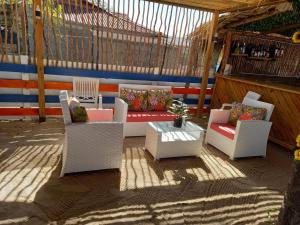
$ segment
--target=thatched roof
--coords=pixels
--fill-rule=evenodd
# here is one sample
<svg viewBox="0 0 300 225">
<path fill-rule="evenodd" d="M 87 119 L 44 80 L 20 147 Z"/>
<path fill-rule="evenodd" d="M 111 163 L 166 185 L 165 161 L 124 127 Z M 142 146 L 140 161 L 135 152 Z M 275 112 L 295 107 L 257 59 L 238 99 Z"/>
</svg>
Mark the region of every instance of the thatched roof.
<svg viewBox="0 0 300 225">
<path fill-rule="evenodd" d="M 246 24 L 259 20 L 273 16 L 279 14 L 283 12 L 291 11 L 292 7 L 291 3 L 287 2 L 286 2 L 274 5 L 268 5 L 251 9 L 234 12 L 222 14 L 220 15 L 219 22 L 217 30 L 218 33 L 221 33 L 229 29 L 234 29 L 244 24 Z M 195 29 L 195 31 L 190 34 L 190 37 L 198 36 L 202 34 L 200 33 L 206 32 L 209 27 L 209 23 L 207 23 Z"/>
<path fill-rule="evenodd" d="M 266 18 L 279 14 L 283 12 L 290 11 L 292 10 L 292 6 L 291 3 L 281 3 L 281 4 L 265 6 L 263 7 L 259 7 L 252 9 L 249 10 L 236 12 L 223 15 L 220 17 L 218 27 L 218 31 L 221 32 L 228 29 L 233 29 L 244 24 L 246 24 Z"/>
</svg>

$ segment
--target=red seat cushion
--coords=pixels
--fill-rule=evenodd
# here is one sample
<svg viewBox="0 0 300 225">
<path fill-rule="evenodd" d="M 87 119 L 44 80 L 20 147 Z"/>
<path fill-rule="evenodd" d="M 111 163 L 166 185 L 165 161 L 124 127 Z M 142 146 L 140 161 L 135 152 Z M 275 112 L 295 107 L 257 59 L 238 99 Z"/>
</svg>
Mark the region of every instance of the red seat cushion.
<svg viewBox="0 0 300 225">
<path fill-rule="evenodd" d="M 211 123 L 210 128 L 214 130 L 228 138 L 232 140 L 233 140 L 235 135 L 235 131 L 236 127 L 229 124 L 215 123 Z"/>
<path fill-rule="evenodd" d="M 146 122 L 165 121 L 173 121 L 174 118 L 176 118 L 176 115 L 170 114 L 172 113 L 164 112 L 155 111 L 147 112 L 135 112 L 129 111 L 127 115 L 127 122 Z"/>
</svg>

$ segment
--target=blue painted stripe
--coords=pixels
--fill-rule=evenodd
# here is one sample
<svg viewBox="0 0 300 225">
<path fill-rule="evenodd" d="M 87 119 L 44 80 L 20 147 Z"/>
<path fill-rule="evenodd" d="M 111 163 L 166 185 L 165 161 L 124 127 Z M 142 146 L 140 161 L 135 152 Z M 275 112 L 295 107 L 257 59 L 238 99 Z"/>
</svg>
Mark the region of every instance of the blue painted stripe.
<svg viewBox="0 0 300 225">
<path fill-rule="evenodd" d="M 34 103 L 38 102 L 38 95 L 31 95 L 13 94 L 0 94 L 0 102 L 13 102 L 30 103 Z M 47 95 L 49 96 L 45 96 L 45 101 L 48 103 L 58 103 L 59 101 L 59 100 L 58 96 L 51 96 Z"/>
<path fill-rule="evenodd" d="M 195 83 L 199 84 L 201 82 L 201 78 L 196 77 L 180 76 L 167 76 L 165 75 L 161 76 L 153 74 L 148 74 L 130 73 L 126 72 L 104 71 L 89 70 L 77 69 L 62 68 L 54 67 L 44 67 L 44 73 L 48 75 L 76 76 L 81 77 L 90 77 L 97 78 L 116 79 L 133 80 L 152 81 L 169 82 L 188 83 Z M 0 63 L 0 71 L 16 72 L 33 73 L 37 73 L 36 66 L 31 65 L 11 64 L 6 64 Z M 210 84 L 214 84 L 215 80 L 214 78 L 209 78 L 208 83 Z"/>
<path fill-rule="evenodd" d="M 28 65 L 16 64 L 12 64 L 0 63 L 0 71 L 14 72 L 31 73 L 37 73 L 37 67 L 34 65 Z"/>
<path fill-rule="evenodd" d="M 7 102 L 33 103 L 37 103 L 38 101 L 38 95 L 31 95 L 13 94 L 0 94 L 0 102 Z M 46 103 L 59 103 L 59 99 L 58 96 L 54 95 L 46 95 L 45 98 Z M 104 104 L 114 104 L 115 102 L 115 97 L 104 96 L 103 99 L 102 98 Z M 186 99 L 185 102 L 186 104 L 193 105 L 197 105 L 198 103 L 198 99 Z M 205 102 L 205 104 L 210 104 L 210 99 L 206 99 Z"/>
<path fill-rule="evenodd" d="M 198 99 L 185 99 L 184 102 L 189 105 L 197 105 L 198 103 Z M 210 104 L 210 99 L 205 99 L 205 103 L 203 104 Z"/>
<path fill-rule="evenodd" d="M 134 80 L 151 81 L 172 82 L 177 82 L 200 83 L 201 79 L 196 77 L 171 76 L 164 76 L 166 75 L 161 76 L 152 74 L 148 74 L 130 73 L 126 72 L 104 71 L 89 70 L 75 69 L 71 69 L 52 67 L 45 67 L 45 74 L 51 74 L 69 76 L 90 77 L 96 78 L 117 79 Z"/>
<path fill-rule="evenodd" d="M 102 99 L 103 104 L 114 104 L 115 102 L 115 97 L 105 97 L 105 95 Z"/>
</svg>

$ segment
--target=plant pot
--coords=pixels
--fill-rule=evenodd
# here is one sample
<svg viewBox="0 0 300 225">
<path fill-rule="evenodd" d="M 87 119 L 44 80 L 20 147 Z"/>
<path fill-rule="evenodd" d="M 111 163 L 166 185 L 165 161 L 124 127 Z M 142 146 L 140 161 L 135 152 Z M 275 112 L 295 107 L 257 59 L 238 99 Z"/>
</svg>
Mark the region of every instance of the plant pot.
<svg viewBox="0 0 300 225">
<path fill-rule="evenodd" d="M 183 119 L 184 118 L 180 117 L 175 119 L 174 120 L 174 125 L 172 126 L 179 128 L 181 128 L 182 127 Z"/>
</svg>

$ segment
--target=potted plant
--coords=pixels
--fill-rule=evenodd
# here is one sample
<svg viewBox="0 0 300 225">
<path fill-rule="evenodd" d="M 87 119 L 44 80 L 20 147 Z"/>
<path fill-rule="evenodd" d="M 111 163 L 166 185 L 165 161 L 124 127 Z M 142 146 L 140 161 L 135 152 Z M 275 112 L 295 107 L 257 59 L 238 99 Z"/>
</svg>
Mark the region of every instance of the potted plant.
<svg viewBox="0 0 300 225">
<path fill-rule="evenodd" d="M 296 147 L 294 153 L 294 160 L 292 168 L 292 172 L 287 188 L 282 206 L 280 211 L 278 224 L 281 225 L 293 225 L 300 224 L 300 203 L 299 205 L 300 199 L 300 165 L 300 134 L 296 139 Z"/>
<path fill-rule="evenodd" d="M 173 102 L 171 106 L 168 111 L 169 112 L 177 116 L 176 117 L 174 120 L 174 127 L 176 127 L 181 128 L 182 126 L 183 120 L 190 118 L 190 116 L 188 112 L 189 110 L 187 104 L 186 104 L 181 100 L 173 100 Z"/>
</svg>

